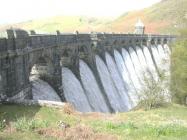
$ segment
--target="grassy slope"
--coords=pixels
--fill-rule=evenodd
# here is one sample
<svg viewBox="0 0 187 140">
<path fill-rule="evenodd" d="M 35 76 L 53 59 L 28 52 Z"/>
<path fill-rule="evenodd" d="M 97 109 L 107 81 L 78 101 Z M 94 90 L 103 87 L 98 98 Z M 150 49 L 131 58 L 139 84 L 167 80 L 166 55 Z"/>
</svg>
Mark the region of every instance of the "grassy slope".
<svg viewBox="0 0 187 140">
<path fill-rule="evenodd" d="M 133 112 L 115 114 L 111 115 L 95 113 L 82 114 L 70 111 L 58 109 L 49 108 L 45 107 L 28 107 L 13 105 L 0 105 L 0 111 L 1 119 L 6 119 L 9 126 L 0 132 L 0 139 L 12 140 L 14 139 L 31 140 L 29 139 L 44 140 L 44 139 L 49 140 L 66 138 L 73 139 L 84 138 L 89 139 L 93 138 L 96 134 L 100 134 L 98 138 L 102 139 L 108 137 L 107 139 L 112 139 L 119 138 L 117 139 L 140 140 L 187 140 L 187 108 L 183 106 L 175 105 L 171 105 L 165 108 L 162 108 L 149 111 L 131 111 Z M 33 119 L 37 122 L 45 121 L 47 125 L 40 125 L 33 130 L 28 130 L 24 129 L 21 131 L 14 128 L 18 121 L 23 117 L 27 119 Z M 70 128 L 66 129 L 66 135 L 64 135 L 64 130 L 60 130 L 57 126 L 57 122 L 61 120 L 69 124 L 70 124 Z M 44 130 L 48 130 L 47 133 L 39 133 L 41 128 Z M 101 136 L 104 135 L 104 137 Z"/>
<path fill-rule="evenodd" d="M 153 6 L 143 10 L 130 12 L 125 14 L 117 19 L 117 20 L 108 25 L 109 29 L 115 31 L 117 31 L 122 32 L 120 31 L 129 32 L 133 32 L 134 30 L 134 25 L 137 21 L 139 17 L 144 23 L 146 27 L 146 32 L 149 33 L 176 33 L 177 30 L 183 26 L 184 26 L 183 23 L 184 19 L 187 18 L 187 1 L 185 0 L 162 0 L 161 2 L 154 5 Z"/>
<path fill-rule="evenodd" d="M 17 28 L 21 28 L 27 30 L 33 30 L 33 29 L 40 32 L 55 32 L 57 29 L 64 32 L 74 32 L 77 30 L 82 32 L 86 32 L 91 31 L 96 29 L 94 28 L 98 28 L 101 26 L 99 25 L 105 24 L 110 20 L 108 19 L 102 19 L 92 18 L 77 16 L 58 16 L 54 17 L 46 18 L 42 19 L 34 20 L 16 24 L 3 26 L 0 26 L 0 31 L 2 31 L 8 28 L 12 27 Z"/>
</svg>

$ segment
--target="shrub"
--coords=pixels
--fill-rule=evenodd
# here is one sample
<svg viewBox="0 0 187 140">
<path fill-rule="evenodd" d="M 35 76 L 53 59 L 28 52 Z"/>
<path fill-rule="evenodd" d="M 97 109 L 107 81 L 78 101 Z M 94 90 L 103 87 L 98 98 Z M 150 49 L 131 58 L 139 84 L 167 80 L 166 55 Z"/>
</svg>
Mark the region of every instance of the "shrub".
<svg viewBox="0 0 187 140">
<path fill-rule="evenodd" d="M 186 104 L 187 92 L 187 56 L 187 38 L 186 40 L 187 33 L 187 29 L 186 32 L 184 30 L 182 34 L 181 32 L 182 38 L 183 39 L 178 40 L 172 47 L 171 64 L 171 89 L 173 100 L 174 102 L 182 104 Z"/>
<path fill-rule="evenodd" d="M 146 110 L 150 110 L 150 109 L 159 107 L 165 105 L 167 99 L 168 89 L 166 83 L 165 85 L 165 80 L 166 78 L 164 72 L 163 73 L 160 69 L 160 74 L 159 78 L 153 78 L 148 72 L 148 75 L 145 75 L 144 73 L 143 80 L 143 87 L 138 95 L 139 101 L 138 106 L 135 108 L 142 108 Z"/>
</svg>

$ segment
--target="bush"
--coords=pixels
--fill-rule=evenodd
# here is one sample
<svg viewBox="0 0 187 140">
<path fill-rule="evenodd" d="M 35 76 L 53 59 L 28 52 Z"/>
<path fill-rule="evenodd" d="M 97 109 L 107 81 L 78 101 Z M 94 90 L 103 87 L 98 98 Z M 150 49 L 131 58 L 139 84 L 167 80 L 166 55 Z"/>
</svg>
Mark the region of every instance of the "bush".
<svg viewBox="0 0 187 140">
<path fill-rule="evenodd" d="M 173 100 L 174 102 L 182 104 L 186 104 L 187 92 L 187 40 L 186 38 L 187 34 L 187 30 L 185 30 L 181 33 L 182 39 L 178 40 L 172 47 L 171 64 L 171 89 Z"/>
<path fill-rule="evenodd" d="M 137 107 L 135 108 L 142 108 L 146 110 L 150 110 L 150 109 L 159 107 L 165 105 L 165 104 L 168 99 L 167 100 L 168 89 L 166 84 L 165 83 L 166 78 L 164 73 L 160 70 L 158 70 L 162 73 L 160 73 L 160 77 L 157 79 L 152 77 L 150 73 L 148 73 L 144 74 L 143 79 L 143 84 L 144 84 L 142 89 L 139 94 L 138 99 L 139 97 L 139 102 Z M 149 75 L 146 75 L 147 74 Z"/>
</svg>

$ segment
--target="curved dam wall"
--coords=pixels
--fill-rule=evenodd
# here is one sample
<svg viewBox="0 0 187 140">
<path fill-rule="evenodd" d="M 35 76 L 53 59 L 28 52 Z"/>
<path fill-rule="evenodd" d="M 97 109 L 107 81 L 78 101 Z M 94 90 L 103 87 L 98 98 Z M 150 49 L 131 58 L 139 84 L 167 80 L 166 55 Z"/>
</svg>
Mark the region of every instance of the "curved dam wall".
<svg viewBox="0 0 187 140">
<path fill-rule="evenodd" d="M 175 39 L 175 36 L 159 35 L 141 35 L 119 34 L 103 34 L 99 33 L 85 34 L 62 34 L 58 31 L 56 35 L 45 35 L 37 34 L 32 31 L 31 34 L 22 30 L 11 30 L 7 30 L 7 37 L 0 39 L 0 94 L 0 100 L 3 101 L 29 99 L 44 99 L 70 102 L 78 110 L 84 112 L 117 112 L 128 111 L 138 104 L 138 96 L 144 85 L 143 80 L 145 74 L 157 79 L 159 78 L 159 71 L 166 71 L 167 75 L 169 75 L 169 57 L 170 51 L 168 46 L 171 41 Z M 33 66 L 37 72 L 39 78 L 35 80 L 31 80 Z"/>
</svg>

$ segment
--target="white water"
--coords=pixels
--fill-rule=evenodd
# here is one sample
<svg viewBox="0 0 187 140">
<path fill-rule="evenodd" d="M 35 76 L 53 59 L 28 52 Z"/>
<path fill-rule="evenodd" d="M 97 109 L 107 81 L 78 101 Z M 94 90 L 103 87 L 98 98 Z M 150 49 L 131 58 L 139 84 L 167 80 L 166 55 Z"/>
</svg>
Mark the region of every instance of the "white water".
<svg viewBox="0 0 187 140">
<path fill-rule="evenodd" d="M 105 64 L 101 58 L 97 55 L 96 56 L 96 64 L 99 75 L 103 86 L 107 97 L 111 105 L 111 106 L 115 112 L 122 111 L 123 111 L 122 107 L 120 105 L 119 100 L 118 93 L 115 87 L 109 72 L 106 65 Z"/>
<path fill-rule="evenodd" d="M 67 68 L 63 67 L 62 70 L 62 84 L 64 92 L 64 95 L 67 101 L 68 102 L 72 104 L 76 109 L 82 112 L 88 112 L 92 111 L 92 110 L 88 102 L 87 97 L 86 97 L 83 89 L 79 81 L 71 71 Z"/>
<path fill-rule="evenodd" d="M 157 48 L 158 48 L 158 52 L 160 57 L 160 61 L 162 62 L 160 62 L 162 66 L 162 68 L 166 74 L 166 71 L 168 74 L 169 70 L 169 64 L 170 64 L 168 59 L 167 56 L 167 55 L 164 51 L 163 47 L 160 45 L 158 45 Z"/>
<path fill-rule="evenodd" d="M 167 56 L 170 57 L 171 51 L 168 45 L 166 44 L 163 45 L 163 46 L 165 54 L 169 55 Z"/>
<path fill-rule="evenodd" d="M 124 82 L 127 92 L 130 98 L 130 101 L 133 103 L 129 103 L 133 106 L 136 104 L 136 99 L 137 101 L 136 97 L 136 93 L 137 94 L 134 86 L 132 82 L 128 71 L 125 65 L 122 57 L 120 53 L 116 50 L 114 50 L 114 55 L 117 66 L 119 71 L 122 76 L 122 78 Z"/>
<path fill-rule="evenodd" d="M 166 43 L 165 45 L 163 45 L 161 50 L 163 55 L 164 62 L 166 66 L 166 74 L 167 72 L 169 76 L 170 74 L 170 58 L 171 52 L 169 47 Z"/>
<path fill-rule="evenodd" d="M 80 60 L 79 64 L 80 68 L 80 72 L 81 80 L 82 82 L 87 96 L 90 104 L 93 109 L 93 111 L 98 112 L 110 112 L 110 111 L 107 105 L 103 95 L 97 83 L 92 71 L 91 70 L 88 66 L 84 61 Z"/>
<path fill-rule="evenodd" d="M 146 73 L 144 72 L 149 71 L 149 67 L 146 61 L 145 57 L 141 48 L 140 47 L 136 46 L 136 50 L 137 54 L 140 64 L 141 70 L 140 68 L 140 73 Z"/>
<path fill-rule="evenodd" d="M 156 70 L 155 66 L 152 59 L 150 52 L 146 46 L 145 47 L 144 45 L 143 50 L 147 64 L 148 69 L 152 75 L 155 80 L 158 80 L 158 74 Z M 148 74 L 147 76 L 149 76 Z"/>
<path fill-rule="evenodd" d="M 111 76 L 114 82 L 116 88 L 117 88 L 119 95 L 119 99 L 120 99 L 119 101 L 121 105 L 122 106 L 124 111 L 126 111 L 130 109 L 131 107 L 131 106 L 128 95 L 127 91 L 125 87 L 125 85 L 122 79 L 121 75 L 120 75 L 116 65 L 113 59 L 110 54 L 106 52 L 105 54 L 107 66 Z"/>
<path fill-rule="evenodd" d="M 135 70 L 129 54 L 127 51 L 128 50 L 122 49 L 122 55 L 126 66 L 131 77 L 132 81 L 133 82 L 135 87 L 138 93 L 141 89 L 141 85 Z"/>
<path fill-rule="evenodd" d="M 40 79 L 35 76 L 31 77 L 30 78 L 32 85 L 32 92 L 33 100 L 44 100 L 53 101 L 57 101 L 61 102 L 61 99 L 60 98 L 53 88 L 46 82 Z"/>
<path fill-rule="evenodd" d="M 163 56 L 159 55 L 158 48 L 154 45 L 151 46 L 152 53 L 154 57 L 156 64 L 159 70 L 164 70 L 163 66 L 164 66 L 162 62 L 162 58 L 161 57 Z"/>
<path fill-rule="evenodd" d="M 167 101 L 170 101 L 171 97 L 169 93 L 169 89 L 168 85 L 169 85 L 170 80 L 169 76 L 170 78 L 170 59 L 169 55 L 170 51 L 169 53 L 170 50 L 168 50 L 164 52 L 164 47 L 160 45 L 157 46 L 159 54 L 161 60 L 160 64 L 161 62 L 163 73 L 165 77 L 163 84 L 164 91 L 165 93 L 164 92 Z M 168 46 L 164 46 L 166 47 Z M 167 49 L 169 48 L 165 48 Z"/>
<path fill-rule="evenodd" d="M 131 61 L 132 61 L 135 71 L 137 75 L 138 79 L 140 83 L 140 85 L 143 81 L 142 82 L 143 76 L 143 67 L 141 65 L 135 50 L 131 47 L 129 49 L 129 53 L 131 57 Z"/>
</svg>

